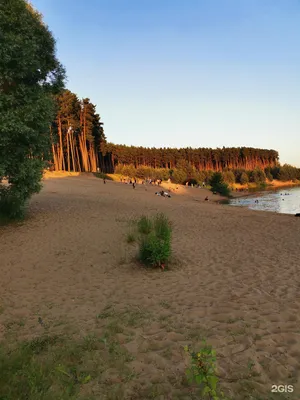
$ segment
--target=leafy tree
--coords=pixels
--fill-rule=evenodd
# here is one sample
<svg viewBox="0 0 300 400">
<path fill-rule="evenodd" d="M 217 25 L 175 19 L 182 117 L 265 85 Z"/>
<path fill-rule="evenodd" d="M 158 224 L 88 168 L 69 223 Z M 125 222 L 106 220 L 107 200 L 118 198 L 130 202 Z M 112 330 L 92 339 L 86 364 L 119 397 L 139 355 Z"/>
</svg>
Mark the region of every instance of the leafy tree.
<svg viewBox="0 0 300 400">
<path fill-rule="evenodd" d="M 0 210 L 8 217 L 18 217 L 22 215 L 27 201 L 32 195 L 40 190 L 44 160 L 49 159 L 50 142 L 49 127 L 55 113 L 53 97 L 63 86 L 64 70 L 55 55 L 55 41 L 49 30 L 43 22 L 40 14 L 36 11 L 24 0 L 11 0 L 0 4 L 0 147 L 0 184 L 5 176 L 8 181 L 8 186 L 0 185 Z"/>
<path fill-rule="evenodd" d="M 265 171 L 266 177 L 271 183 L 273 180 L 273 176 L 271 171 L 271 167 L 266 167 L 264 171 Z"/>
<path fill-rule="evenodd" d="M 183 184 L 186 180 L 187 182 L 188 177 L 187 172 L 182 169 L 175 168 L 173 172 L 172 176 L 174 183 Z"/>
<path fill-rule="evenodd" d="M 247 173 L 243 172 L 242 173 L 240 177 L 240 183 L 243 185 L 247 184 L 249 181 L 249 179 Z"/>
<path fill-rule="evenodd" d="M 230 192 L 229 188 L 227 183 L 225 183 L 221 172 L 215 172 L 212 176 L 210 180 L 211 190 L 220 194 L 221 195 L 225 196 L 229 196 Z"/>
<path fill-rule="evenodd" d="M 279 168 L 278 179 L 282 181 L 286 181 L 299 179 L 300 178 L 299 169 L 290 165 L 286 164 L 285 164 Z"/>
<path fill-rule="evenodd" d="M 235 183 L 235 176 L 233 172 L 231 171 L 225 171 L 224 173 L 223 171 L 223 176 L 224 182 L 229 183 L 227 184 L 231 184 Z"/>
<path fill-rule="evenodd" d="M 266 175 L 264 171 L 263 170 L 259 168 L 256 168 L 252 171 L 251 176 L 251 181 L 257 184 L 265 183 L 266 179 Z"/>
</svg>

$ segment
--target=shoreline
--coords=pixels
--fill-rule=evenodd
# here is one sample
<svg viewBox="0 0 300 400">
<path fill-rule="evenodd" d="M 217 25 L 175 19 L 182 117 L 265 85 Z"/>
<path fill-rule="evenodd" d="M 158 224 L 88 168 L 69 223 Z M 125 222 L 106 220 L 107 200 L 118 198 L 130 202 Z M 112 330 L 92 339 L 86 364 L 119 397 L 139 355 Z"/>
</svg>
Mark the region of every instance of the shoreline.
<svg viewBox="0 0 300 400">
<path fill-rule="evenodd" d="M 286 182 L 276 181 L 273 183 L 267 183 L 267 184 L 265 188 L 253 187 L 249 187 L 245 185 L 244 186 L 236 184 L 235 183 L 234 188 L 242 189 L 247 190 L 242 192 L 237 192 L 231 189 L 231 194 L 229 198 L 229 199 L 236 198 L 252 196 L 252 195 L 270 192 L 275 191 L 282 189 L 286 188 L 285 189 L 289 188 L 300 187 L 300 182 L 296 182 L 288 181 Z"/>
</svg>

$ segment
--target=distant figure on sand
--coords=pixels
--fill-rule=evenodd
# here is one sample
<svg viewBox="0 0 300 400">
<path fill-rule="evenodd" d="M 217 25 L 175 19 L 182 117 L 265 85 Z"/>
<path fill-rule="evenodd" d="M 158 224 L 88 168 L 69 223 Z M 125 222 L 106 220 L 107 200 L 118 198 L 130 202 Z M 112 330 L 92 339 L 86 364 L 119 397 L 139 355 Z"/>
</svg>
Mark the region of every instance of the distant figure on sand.
<svg viewBox="0 0 300 400">
<path fill-rule="evenodd" d="M 107 179 L 103 178 L 103 183 L 106 184 L 106 180 Z"/>
<path fill-rule="evenodd" d="M 205 201 L 209 201 L 208 196 L 206 196 Z"/>
<path fill-rule="evenodd" d="M 135 189 L 135 182 L 133 182 L 133 183 L 132 186 L 133 184 L 133 189 Z"/>
</svg>

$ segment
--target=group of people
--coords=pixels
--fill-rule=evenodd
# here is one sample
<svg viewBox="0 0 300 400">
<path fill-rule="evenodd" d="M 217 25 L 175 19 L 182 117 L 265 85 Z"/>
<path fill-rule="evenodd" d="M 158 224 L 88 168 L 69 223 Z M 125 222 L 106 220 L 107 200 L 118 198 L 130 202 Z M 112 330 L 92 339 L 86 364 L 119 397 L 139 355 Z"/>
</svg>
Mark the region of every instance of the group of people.
<svg viewBox="0 0 300 400">
<path fill-rule="evenodd" d="M 167 197 L 171 198 L 171 195 L 169 193 L 162 190 L 162 191 L 156 192 L 154 193 L 158 196 Z"/>
<path fill-rule="evenodd" d="M 121 178 L 121 183 L 123 183 L 132 185 L 133 189 L 135 189 L 137 181 L 136 178 L 132 179 L 129 179 Z"/>
</svg>

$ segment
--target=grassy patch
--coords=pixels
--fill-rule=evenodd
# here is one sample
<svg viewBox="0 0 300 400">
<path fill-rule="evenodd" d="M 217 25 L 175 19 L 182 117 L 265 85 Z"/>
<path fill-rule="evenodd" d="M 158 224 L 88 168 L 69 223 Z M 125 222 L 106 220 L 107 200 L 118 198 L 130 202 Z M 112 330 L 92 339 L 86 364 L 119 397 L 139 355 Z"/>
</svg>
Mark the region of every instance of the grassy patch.
<svg viewBox="0 0 300 400">
<path fill-rule="evenodd" d="M 115 385 L 107 385 L 107 378 L 103 375 L 106 370 L 113 369 L 114 375 L 121 382 L 130 380 L 134 375 L 127 363 L 133 360 L 133 356 L 113 337 L 119 330 L 115 324 L 109 324 L 102 338 L 93 334 L 77 339 L 60 336 L 43 335 L 32 340 L 16 344 L 12 347 L 2 342 L 0 346 L 0 400 L 51 400 L 58 399 L 62 400 L 97 399 L 100 395 L 110 399 L 114 395 Z M 88 388 L 95 378 L 97 382 L 97 393 L 91 393 Z M 124 389 L 124 385 L 119 392 L 122 399 Z"/>
<path fill-rule="evenodd" d="M 163 308 L 168 309 L 172 308 L 171 307 L 171 305 L 166 301 L 162 301 L 159 303 Z"/>
<path fill-rule="evenodd" d="M 141 234 L 147 235 L 152 231 L 153 227 L 153 226 L 152 222 L 150 218 L 146 216 L 142 216 L 137 222 L 138 232 Z"/>
<path fill-rule="evenodd" d="M 136 241 L 136 237 L 135 237 L 134 233 L 130 232 L 132 233 L 128 233 L 126 237 L 126 240 L 128 244 L 131 244 L 135 242 Z"/>
<path fill-rule="evenodd" d="M 112 180 L 113 180 L 112 177 L 102 172 L 97 172 L 92 174 L 94 175 L 94 176 L 101 179 Z"/>
</svg>

